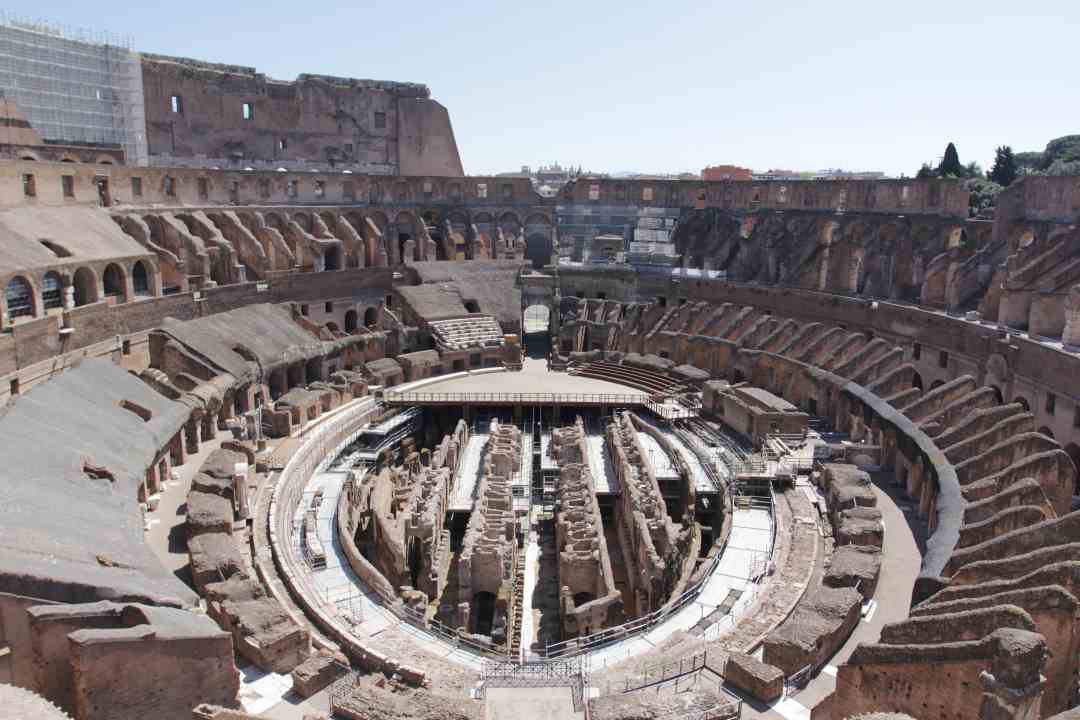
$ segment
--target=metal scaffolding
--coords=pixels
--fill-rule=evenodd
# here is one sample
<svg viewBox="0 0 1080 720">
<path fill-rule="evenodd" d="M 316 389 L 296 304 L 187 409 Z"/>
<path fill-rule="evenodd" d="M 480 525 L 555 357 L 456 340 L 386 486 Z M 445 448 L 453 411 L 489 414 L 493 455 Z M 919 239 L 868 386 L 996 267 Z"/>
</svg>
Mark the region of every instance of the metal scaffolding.
<svg viewBox="0 0 1080 720">
<path fill-rule="evenodd" d="M 12 100 L 46 143 L 123 149 L 127 164 L 146 165 L 148 160 L 141 65 L 138 53 L 132 50 L 130 39 L 109 34 L 75 30 L 42 21 L 29 21 L 0 10 L 0 95 Z"/>
</svg>

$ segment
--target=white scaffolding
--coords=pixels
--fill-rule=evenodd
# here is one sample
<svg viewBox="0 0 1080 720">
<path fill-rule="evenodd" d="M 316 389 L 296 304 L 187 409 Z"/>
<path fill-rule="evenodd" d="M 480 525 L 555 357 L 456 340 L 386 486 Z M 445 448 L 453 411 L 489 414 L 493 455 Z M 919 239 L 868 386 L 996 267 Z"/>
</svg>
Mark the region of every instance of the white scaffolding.
<svg viewBox="0 0 1080 720">
<path fill-rule="evenodd" d="M 27 21 L 0 10 L 0 95 L 12 100 L 46 143 L 122 148 L 127 164 L 146 165 L 148 160 L 141 64 L 138 53 L 132 51 L 130 38 L 67 28 L 42 21 Z"/>
</svg>

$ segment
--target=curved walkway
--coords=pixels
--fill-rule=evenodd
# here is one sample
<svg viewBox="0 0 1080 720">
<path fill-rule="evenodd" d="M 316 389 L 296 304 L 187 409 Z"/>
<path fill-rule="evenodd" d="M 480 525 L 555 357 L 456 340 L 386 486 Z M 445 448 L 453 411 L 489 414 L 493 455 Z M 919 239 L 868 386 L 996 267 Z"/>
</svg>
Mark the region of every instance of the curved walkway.
<svg viewBox="0 0 1080 720">
<path fill-rule="evenodd" d="M 857 626 L 850 637 L 822 671 L 801 691 L 764 712 L 756 711 L 748 704 L 744 704 L 744 717 L 783 718 L 787 720 L 805 719 L 810 717 L 810 710 L 831 693 L 836 687 L 836 667 L 848 659 L 858 644 L 878 642 L 883 625 L 906 619 L 910 609 L 911 593 L 920 568 L 921 554 L 904 512 L 911 504 L 898 495 L 900 490 L 882 489 L 883 482 L 891 481 L 891 474 L 880 473 L 874 476 L 874 489 L 884 526 L 884 537 L 880 576 L 873 600 L 876 605 Z"/>
</svg>

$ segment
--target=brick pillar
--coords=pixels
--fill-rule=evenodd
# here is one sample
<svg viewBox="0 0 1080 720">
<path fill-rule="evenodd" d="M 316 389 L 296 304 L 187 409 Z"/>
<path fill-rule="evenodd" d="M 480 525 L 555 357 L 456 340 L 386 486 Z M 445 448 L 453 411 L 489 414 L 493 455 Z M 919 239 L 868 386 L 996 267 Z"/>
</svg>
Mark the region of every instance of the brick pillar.
<svg viewBox="0 0 1080 720">
<path fill-rule="evenodd" d="M 193 416 L 186 423 L 184 431 L 186 448 L 188 454 L 194 454 L 198 453 L 199 447 L 199 424 L 197 419 Z"/>
<path fill-rule="evenodd" d="M 1073 286 L 1066 301 L 1065 312 L 1065 324 L 1063 334 L 1063 342 L 1068 350 L 1080 351 L 1080 284 Z"/>
</svg>

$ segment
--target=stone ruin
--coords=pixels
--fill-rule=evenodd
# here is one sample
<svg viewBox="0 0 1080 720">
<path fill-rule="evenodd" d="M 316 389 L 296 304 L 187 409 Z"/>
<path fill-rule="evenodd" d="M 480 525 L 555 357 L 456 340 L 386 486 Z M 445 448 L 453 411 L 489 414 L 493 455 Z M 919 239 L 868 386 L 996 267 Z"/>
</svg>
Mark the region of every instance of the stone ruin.
<svg viewBox="0 0 1080 720">
<path fill-rule="evenodd" d="M 513 601 L 515 569 L 518 562 L 517 527 L 511 488 L 512 476 L 521 465 L 521 431 L 515 426 L 493 420 L 486 446 L 482 474 L 476 493 L 476 501 L 465 532 L 458 570 L 459 588 L 458 625 L 468 632 L 489 635 L 493 643 L 505 645 L 513 631 L 509 611 Z"/>
<path fill-rule="evenodd" d="M 555 430 L 552 434 L 552 453 L 560 465 L 557 492 L 556 541 L 560 590 L 560 616 L 562 620 L 564 637 L 585 636 L 602 629 L 623 613 L 622 595 L 615 586 L 609 553 L 603 529 L 594 481 L 588 462 L 588 453 L 583 422 L 579 417 L 574 425 Z"/>
<path fill-rule="evenodd" d="M 632 606 L 623 608 L 627 615 L 634 617 L 648 614 L 662 606 L 668 598 L 679 577 L 681 564 L 687 554 L 690 532 L 672 521 L 652 467 L 638 437 L 638 427 L 632 412 L 617 413 L 604 432 L 612 453 L 612 459 L 621 490 L 618 499 L 616 517 L 623 557 L 626 564 Z"/>
</svg>

